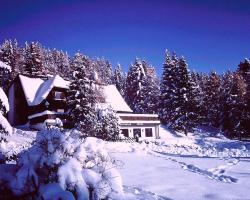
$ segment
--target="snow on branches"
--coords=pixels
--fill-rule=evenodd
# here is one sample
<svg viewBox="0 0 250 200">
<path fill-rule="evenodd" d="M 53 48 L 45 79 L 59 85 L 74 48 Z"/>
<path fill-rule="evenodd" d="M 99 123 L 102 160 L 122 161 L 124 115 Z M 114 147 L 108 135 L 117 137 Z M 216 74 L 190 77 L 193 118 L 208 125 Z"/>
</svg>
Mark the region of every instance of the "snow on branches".
<svg viewBox="0 0 250 200">
<path fill-rule="evenodd" d="M 31 148 L 21 153 L 16 165 L 2 165 L 1 167 L 6 173 L 0 175 L 1 182 L 0 185 L 0 190 L 5 187 L 6 193 L 0 192 L 0 198 L 13 198 L 18 197 L 28 199 L 37 198 L 49 200 L 50 199 L 76 199 L 83 200 L 114 199 L 122 199 L 123 195 L 122 180 L 120 175 L 115 167 L 115 162 L 108 154 L 104 148 L 104 144 L 102 140 L 94 138 L 87 138 L 84 140 L 73 138 L 67 133 L 63 133 L 56 129 L 48 131 L 42 131 L 38 133 L 35 143 Z"/>
</svg>

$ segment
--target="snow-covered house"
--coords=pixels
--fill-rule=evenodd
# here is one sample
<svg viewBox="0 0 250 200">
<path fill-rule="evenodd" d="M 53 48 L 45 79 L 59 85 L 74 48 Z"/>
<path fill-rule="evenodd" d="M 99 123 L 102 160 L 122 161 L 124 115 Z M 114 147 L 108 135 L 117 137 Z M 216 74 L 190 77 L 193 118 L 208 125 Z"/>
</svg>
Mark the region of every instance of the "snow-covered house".
<svg viewBox="0 0 250 200">
<path fill-rule="evenodd" d="M 11 85 L 8 92 L 10 108 L 8 115 L 8 119 L 11 125 L 15 126 L 27 124 L 27 123 L 33 127 L 39 129 L 44 126 L 44 122 L 52 123 L 57 123 L 61 120 L 62 122 L 66 122 L 67 114 L 66 116 L 65 112 L 67 108 L 66 99 L 66 93 L 68 89 L 68 82 L 63 79 L 57 75 L 56 76 L 43 79 L 44 78 L 32 78 L 22 75 L 18 75 L 14 80 Z"/>
<path fill-rule="evenodd" d="M 40 78 L 32 78 L 22 75 L 18 75 L 11 84 L 8 95 L 9 99 L 10 109 L 8 115 L 8 119 L 11 125 L 16 126 L 28 124 L 33 128 L 42 129 L 44 126 L 44 122 L 52 124 L 58 123 L 58 118 L 62 121 L 64 125 L 67 124 L 67 105 L 66 98 L 69 82 L 64 80 L 58 75 L 44 79 Z M 111 106 L 119 118 L 119 122 L 121 133 L 126 137 L 135 137 L 135 135 L 144 138 L 159 138 L 159 126 L 160 122 L 157 115 L 151 114 L 134 114 L 117 89 L 115 85 L 108 85 L 108 86 L 97 84 L 102 90 L 103 97 L 100 104 L 99 102 L 96 106 L 100 109 L 104 109 L 108 106 Z"/>
<path fill-rule="evenodd" d="M 116 111 L 117 115 L 119 118 L 119 122 L 121 133 L 126 137 L 134 137 L 137 135 L 142 138 L 146 138 L 148 139 L 155 138 L 159 138 L 159 126 L 160 122 L 157 114 L 134 114 L 121 95 L 117 89 L 115 85 L 109 85 L 107 86 L 103 86 L 103 93 L 105 101 L 105 103 L 102 103 L 98 105 L 101 107 L 105 107 L 103 106 L 107 105 L 111 106 L 114 111 Z"/>
</svg>

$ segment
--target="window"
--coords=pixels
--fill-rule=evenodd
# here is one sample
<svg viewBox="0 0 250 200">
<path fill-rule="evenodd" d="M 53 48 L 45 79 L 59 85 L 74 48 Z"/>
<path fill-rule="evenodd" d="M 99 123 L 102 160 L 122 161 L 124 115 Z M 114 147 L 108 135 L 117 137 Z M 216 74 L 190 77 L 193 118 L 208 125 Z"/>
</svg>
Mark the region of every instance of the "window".
<svg viewBox="0 0 250 200">
<path fill-rule="evenodd" d="M 126 137 L 129 137 L 129 134 L 128 129 L 121 129 L 121 133 Z"/>
<path fill-rule="evenodd" d="M 136 136 L 137 134 L 140 138 L 141 136 L 141 129 L 133 129 L 133 134 L 135 138 Z"/>
<path fill-rule="evenodd" d="M 60 113 L 64 113 L 64 109 L 57 109 L 57 112 Z"/>
<path fill-rule="evenodd" d="M 60 92 L 56 91 L 55 94 L 55 99 L 57 100 L 61 100 L 62 98 L 62 92 Z"/>
<path fill-rule="evenodd" d="M 153 128 L 145 128 L 145 136 L 148 137 L 152 137 L 153 136 L 152 129 Z"/>
</svg>

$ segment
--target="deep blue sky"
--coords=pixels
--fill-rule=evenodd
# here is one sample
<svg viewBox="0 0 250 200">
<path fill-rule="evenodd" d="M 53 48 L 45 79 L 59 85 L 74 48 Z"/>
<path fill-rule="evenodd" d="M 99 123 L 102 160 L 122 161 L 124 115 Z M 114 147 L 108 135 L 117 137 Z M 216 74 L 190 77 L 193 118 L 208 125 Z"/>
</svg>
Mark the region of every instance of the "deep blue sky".
<svg viewBox="0 0 250 200">
<path fill-rule="evenodd" d="M 0 42 L 8 38 L 15 38 L 22 44 L 26 41 L 40 41 L 45 47 L 61 49 L 72 55 L 78 50 L 92 57 L 105 57 L 114 65 L 119 61 L 126 70 L 135 57 L 140 57 L 145 59 L 156 67 L 160 73 L 164 59 L 165 48 L 175 52 L 179 55 L 184 55 L 188 61 L 190 68 L 198 71 L 207 72 L 214 69 L 220 73 L 229 69 L 235 69 L 240 60 L 246 57 L 250 57 L 250 0 L 150 0 L 133 0 L 124 1 L 118 0 L 107 0 L 103 1 L 97 0 L 9 0 L 0 0 Z"/>
</svg>

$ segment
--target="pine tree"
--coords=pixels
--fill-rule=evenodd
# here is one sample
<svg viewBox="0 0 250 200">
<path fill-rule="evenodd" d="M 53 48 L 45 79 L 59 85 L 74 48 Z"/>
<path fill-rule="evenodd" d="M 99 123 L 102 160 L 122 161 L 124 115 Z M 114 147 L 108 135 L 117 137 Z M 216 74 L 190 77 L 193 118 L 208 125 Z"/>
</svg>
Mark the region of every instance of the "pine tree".
<svg viewBox="0 0 250 200">
<path fill-rule="evenodd" d="M 163 123 L 165 124 L 169 124 L 169 125 L 173 122 L 174 114 L 174 108 L 176 107 L 175 103 L 175 99 L 177 99 L 177 93 L 175 83 L 176 85 L 176 75 L 177 71 L 176 60 L 177 59 L 173 60 L 169 52 L 167 51 L 166 50 L 165 61 L 163 65 L 163 70 L 161 84 L 161 106 L 160 117 Z"/>
<path fill-rule="evenodd" d="M 248 84 L 250 84 L 250 62 L 246 57 L 245 60 L 238 65 L 238 70 L 239 72 L 247 83 Z"/>
<path fill-rule="evenodd" d="M 246 57 L 245 60 L 238 65 L 238 72 L 240 73 L 244 80 L 246 85 L 246 94 L 245 96 L 247 104 L 247 111 L 245 112 L 249 113 L 246 115 L 249 116 L 250 114 L 250 62 Z M 248 122 L 249 123 L 250 125 L 250 122 Z M 250 136 L 250 133 L 249 134 Z"/>
<path fill-rule="evenodd" d="M 25 57 L 24 72 L 25 74 L 33 77 L 37 76 L 41 76 L 44 75 L 44 63 L 45 63 L 43 51 L 41 45 L 38 43 L 31 42 L 31 44 L 28 44 L 26 41 L 25 46 Z"/>
<path fill-rule="evenodd" d="M 61 51 L 60 51 L 57 67 L 57 71 L 63 78 L 67 78 L 68 77 L 69 69 L 69 62 L 70 62 L 68 54 Z"/>
<path fill-rule="evenodd" d="M 141 94 L 142 85 L 144 85 L 145 77 L 145 70 L 142 64 L 142 61 L 138 59 L 136 59 L 134 64 L 129 68 L 128 74 L 126 80 L 126 88 L 125 97 L 126 101 L 132 110 L 136 112 L 141 112 L 136 105 L 142 100 L 143 100 L 142 93 Z"/>
<path fill-rule="evenodd" d="M 221 113 L 220 116 L 220 126 L 222 130 L 226 133 L 228 137 L 233 137 L 233 135 L 231 131 L 233 130 L 233 125 L 231 122 L 230 109 L 231 111 L 231 94 L 233 83 L 233 76 L 234 76 L 233 72 L 229 71 L 228 72 L 222 75 L 221 91 L 220 98 Z"/>
<path fill-rule="evenodd" d="M 166 52 L 166 57 L 165 62 L 163 68 L 163 73 L 161 87 L 161 95 L 162 105 L 160 115 L 163 122 L 164 123 L 168 124 L 169 127 L 175 130 L 182 131 L 186 133 L 191 130 L 198 124 L 199 120 L 199 116 L 197 103 L 198 99 L 197 100 L 198 95 L 195 89 L 196 85 L 192 81 L 191 76 L 188 70 L 188 65 L 183 57 L 177 58 L 176 54 L 170 55 L 169 52 Z"/>
<path fill-rule="evenodd" d="M 43 49 L 44 57 L 44 68 L 45 74 L 50 75 L 54 75 L 58 74 L 57 72 L 57 68 L 56 63 L 57 61 L 55 57 L 54 56 L 54 51 L 58 51 L 54 49 L 53 50 L 47 49 Z"/>
<path fill-rule="evenodd" d="M 13 63 L 13 48 L 12 41 L 10 40 L 5 40 L 1 47 L 1 58 L 0 56 L 1 61 L 2 61 L 8 65 L 11 66 Z"/>
<path fill-rule="evenodd" d="M 192 81 L 191 75 L 188 69 L 188 65 L 185 60 L 184 57 L 180 57 L 178 61 L 179 69 L 179 77 L 177 85 L 178 85 L 179 91 L 180 111 L 181 109 L 180 116 L 179 121 L 178 119 L 180 130 L 184 130 L 186 132 L 191 130 L 198 125 L 200 121 L 199 118 L 199 111 L 200 107 L 199 102 L 199 96 L 197 88 L 198 87 L 196 83 Z"/>
<path fill-rule="evenodd" d="M 83 136 L 87 136 L 94 135 L 96 120 L 95 107 L 95 103 L 94 91 L 89 80 L 86 75 L 86 68 L 84 64 L 85 60 L 84 56 L 80 53 L 76 53 L 72 62 L 71 67 L 74 71 L 73 72 L 72 78 L 69 89 L 70 89 L 70 93 L 68 99 L 70 109 L 69 113 L 70 117 L 76 128 L 82 132 Z"/>
<path fill-rule="evenodd" d="M 195 106 L 196 105 L 194 93 L 192 93 L 191 80 L 190 75 L 188 70 L 188 66 L 184 58 L 185 57 L 182 57 L 178 59 L 176 74 L 175 78 L 176 78 L 175 82 L 176 90 L 177 96 L 176 94 L 175 105 L 174 118 L 171 120 L 174 120 L 171 125 L 172 128 L 176 130 L 181 130 L 185 132 L 192 130 L 192 128 L 196 126 L 195 122 L 196 122 L 197 117 L 195 111 L 196 111 Z"/>
<path fill-rule="evenodd" d="M 94 62 L 94 71 L 97 72 L 99 79 L 99 81 L 103 84 L 108 85 L 112 84 L 112 78 L 113 76 L 112 67 L 109 61 L 108 61 L 103 58 L 97 58 Z"/>
<path fill-rule="evenodd" d="M 222 114 L 221 116 L 222 122 L 221 124 L 223 129 L 229 138 L 238 137 L 240 140 L 242 136 L 246 137 L 249 133 L 249 128 L 250 117 L 248 113 L 247 112 L 247 103 L 246 96 L 247 86 L 242 76 L 238 71 L 237 73 L 227 72 L 223 77 L 221 101 L 222 102 L 221 107 L 222 105 Z"/>
<path fill-rule="evenodd" d="M 11 80 L 11 70 L 10 66 L 7 65 L 1 61 L 0 66 L 0 87 L 3 88 L 6 92 L 8 88 Z"/>
<path fill-rule="evenodd" d="M 12 81 L 21 70 L 24 62 L 23 51 L 18 45 L 17 40 L 11 41 L 13 40 L 5 40 L 1 47 L 1 51 L 0 60 L 11 67 L 11 72 L 9 76 L 7 77 L 6 78 L 7 82 L 6 83 L 8 88 L 10 82 Z"/>
<path fill-rule="evenodd" d="M 108 61 L 106 61 L 106 66 L 105 73 L 104 78 L 105 76 L 105 83 L 108 85 L 112 84 L 112 79 L 113 75 L 111 63 Z"/>
<path fill-rule="evenodd" d="M 146 72 L 146 76 L 143 78 L 142 85 L 140 92 L 140 99 L 141 101 L 136 102 L 136 110 L 140 113 L 150 113 L 155 114 L 159 112 L 159 105 L 160 92 L 159 81 L 157 78 L 154 68 L 152 66 L 150 67 L 145 68 Z M 150 69 L 150 74 L 149 72 Z"/>
<path fill-rule="evenodd" d="M 124 98 L 125 95 L 125 85 L 126 85 L 125 83 L 126 79 L 124 74 L 121 69 L 121 65 L 118 63 L 117 67 L 115 68 L 113 78 L 112 77 L 113 84 L 115 84 L 117 89 Z"/>
<path fill-rule="evenodd" d="M 205 74 L 192 72 L 191 75 L 191 89 L 192 87 L 190 101 L 193 101 L 196 117 L 196 121 L 198 124 L 202 124 L 206 122 L 206 108 L 205 110 L 206 105 L 205 98 L 204 85 L 206 78 Z"/>
<path fill-rule="evenodd" d="M 221 113 L 220 108 L 220 104 L 221 84 L 221 80 L 220 76 L 215 73 L 217 72 L 211 72 L 207 78 L 206 83 L 205 81 L 204 88 L 205 97 L 204 99 L 205 103 L 205 107 L 207 118 L 206 116 L 207 122 L 208 124 L 213 126 L 215 127 L 219 127 L 220 121 L 220 113 Z"/>
</svg>

